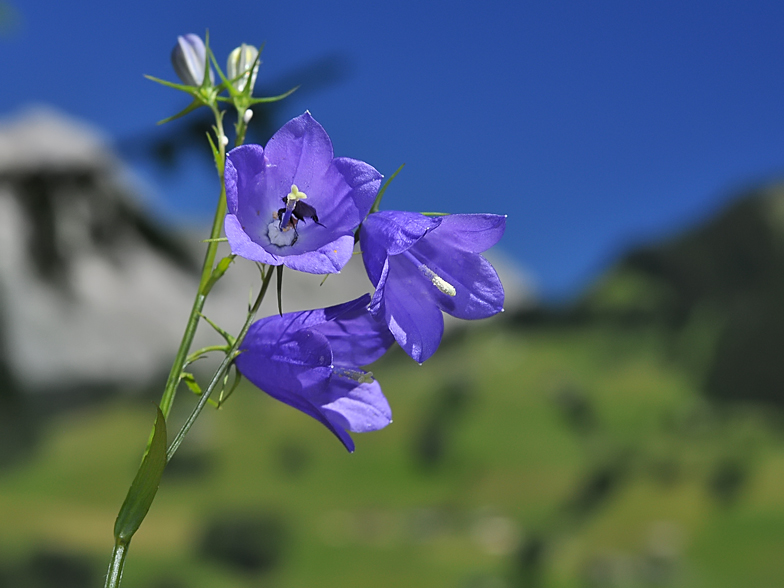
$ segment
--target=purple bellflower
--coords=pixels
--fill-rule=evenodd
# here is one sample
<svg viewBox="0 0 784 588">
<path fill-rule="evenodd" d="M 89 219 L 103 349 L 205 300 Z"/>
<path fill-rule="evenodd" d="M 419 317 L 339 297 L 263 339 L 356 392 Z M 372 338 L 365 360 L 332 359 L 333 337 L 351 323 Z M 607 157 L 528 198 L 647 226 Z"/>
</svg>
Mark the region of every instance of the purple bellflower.
<svg viewBox="0 0 784 588">
<path fill-rule="evenodd" d="M 283 126 L 270 140 L 264 149 L 258 145 L 244 145 L 229 152 L 226 163 L 225 178 L 228 209 L 224 227 L 232 252 L 248 259 L 271 265 L 282 265 L 304 272 L 325 274 L 339 272 L 351 257 L 354 244 L 353 232 L 368 213 L 381 183 L 382 175 L 367 163 L 349 158 L 334 158 L 331 140 L 321 125 L 307 112 Z"/>
<path fill-rule="evenodd" d="M 259 320 L 252 325 L 240 348 L 243 352 L 236 358 L 236 366 L 245 377 L 272 397 L 293 407 L 318 420 L 337 436 L 351 453 L 355 445 L 347 431 L 366 432 L 380 429 L 391 423 L 391 410 L 378 384 L 370 373 L 359 368 L 380 358 L 395 341 L 384 324 L 373 318 L 367 309 L 371 297 L 367 294 L 353 301 L 324 309 L 287 313 L 282 316 L 276 315 Z"/>
<path fill-rule="evenodd" d="M 489 317 L 503 310 L 504 290 L 495 270 L 480 253 L 497 243 L 505 229 L 505 216 L 486 214 L 460 214 L 432 217 L 410 212 L 385 211 L 372 214 L 364 221 L 360 233 L 360 244 L 367 273 L 376 288 L 370 307 L 371 314 L 385 321 L 400 346 L 416 361 L 423 362 L 435 352 L 442 338 L 444 325 L 442 311 L 461 319 L 477 319 Z"/>
</svg>

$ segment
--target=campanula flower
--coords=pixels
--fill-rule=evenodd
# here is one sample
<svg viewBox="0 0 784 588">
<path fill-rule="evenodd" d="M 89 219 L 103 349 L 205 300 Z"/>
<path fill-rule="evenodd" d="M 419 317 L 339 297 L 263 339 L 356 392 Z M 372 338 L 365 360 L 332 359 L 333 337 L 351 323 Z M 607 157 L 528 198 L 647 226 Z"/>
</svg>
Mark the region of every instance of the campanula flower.
<svg viewBox="0 0 784 588">
<path fill-rule="evenodd" d="M 172 51 L 171 58 L 172 64 L 177 75 L 184 84 L 197 87 L 201 86 L 205 78 L 205 68 L 208 68 L 209 82 L 214 85 L 214 74 L 208 64 L 205 44 L 199 36 L 194 34 L 187 34 L 183 36 L 178 36 L 177 43 Z"/>
<path fill-rule="evenodd" d="M 232 84 L 239 92 L 243 92 L 246 88 L 249 80 L 251 92 L 255 84 L 260 64 L 257 58 L 259 53 L 257 48 L 243 43 L 242 45 L 234 49 L 229 55 L 227 62 L 227 76 L 229 80 L 233 80 Z"/>
<path fill-rule="evenodd" d="M 263 318 L 252 325 L 240 348 L 243 352 L 235 359 L 238 370 L 254 384 L 271 396 L 311 416 L 323 424 L 339 438 L 350 452 L 354 450 L 354 444 L 347 431 L 366 432 L 381 429 L 391 422 L 391 410 L 379 386 L 370 373 L 359 368 L 377 360 L 395 341 L 386 326 L 372 317 L 367 308 L 371 297 L 367 294 L 353 301 L 324 309 L 296 312 Z"/>
<path fill-rule="evenodd" d="M 324 274 L 339 272 L 351 257 L 354 244 L 353 232 L 369 211 L 381 182 L 382 175 L 366 162 L 345 158 L 334 158 L 331 140 L 321 125 L 307 112 L 283 126 L 270 140 L 264 148 L 258 145 L 244 145 L 229 152 L 226 163 L 225 178 L 228 209 L 224 227 L 232 252 L 248 259 L 271 265 L 283 265 L 303 272 Z"/>
<path fill-rule="evenodd" d="M 504 292 L 503 287 L 493 267 L 480 253 L 494 245 L 502 236 L 505 228 L 505 216 L 486 214 L 460 214 L 432 217 L 410 212 L 386 211 L 372 214 L 364 221 L 360 233 L 360 244 L 367 273 L 376 288 L 370 307 L 371 314 L 386 322 L 398 343 L 412 358 L 421 363 L 433 354 L 441 341 L 444 326 L 442 311 L 461 319 L 477 319 L 489 317 L 503 310 Z"/>
</svg>

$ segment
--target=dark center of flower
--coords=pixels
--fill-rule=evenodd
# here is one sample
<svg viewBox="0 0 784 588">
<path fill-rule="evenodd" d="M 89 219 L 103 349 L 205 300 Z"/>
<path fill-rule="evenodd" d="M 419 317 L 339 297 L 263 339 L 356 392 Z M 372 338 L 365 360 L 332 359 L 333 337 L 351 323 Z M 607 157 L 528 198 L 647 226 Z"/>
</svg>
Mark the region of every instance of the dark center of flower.
<svg viewBox="0 0 784 588">
<path fill-rule="evenodd" d="M 314 207 L 302 201 L 308 197 L 305 193 L 300 191 L 296 185 L 292 184 L 290 193 L 281 200 L 287 205 L 273 213 L 273 222 L 268 225 L 268 236 L 271 243 L 279 247 L 293 246 L 298 238 L 297 225 L 299 221 L 310 220 L 321 227 L 325 226 L 319 222 L 317 213 Z"/>
</svg>

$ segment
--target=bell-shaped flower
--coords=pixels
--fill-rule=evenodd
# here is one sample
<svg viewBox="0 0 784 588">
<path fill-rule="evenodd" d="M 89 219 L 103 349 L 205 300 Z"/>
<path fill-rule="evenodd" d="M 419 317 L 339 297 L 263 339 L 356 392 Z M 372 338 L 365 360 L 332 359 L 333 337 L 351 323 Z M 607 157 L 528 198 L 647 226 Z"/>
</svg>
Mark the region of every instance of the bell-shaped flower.
<svg viewBox="0 0 784 588">
<path fill-rule="evenodd" d="M 395 341 L 386 326 L 372 317 L 367 308 L 371 297 L 367 294 L 353 301 L 324 309 L 296 312 L 264 318 L 252 324 L 240 348 L 242 352 L 235 360 L 237 368 L 249 380 L 272 397 L 301 411 L 322 423 L 339 438 L 349 451 L 354 451 L 354 444 L 348 432 L 366 432 L 380 429 L 391 423 L 391 411 L 378 383 L 373 379 L 372 374 L 360 369 L 381 357 Z"/>
<path fill-rule="evenodd" d="M 495 269 L 480 253 L 497 243 L 505 229 L 505 216 L 486 214 L 460 214 L 432 217 L 410 212 L 385 211 L 372 214 L 363 222 L 360 234 L 360 244 L 367 273 L 376 288 L 370 307 L 371 313 L 385 322 L 401 347 L 416 361 L 423 362 L 435 352 L 442 338 L 444 326 L 442 311 L 461 319 L 477 319 L 489 317 L 503 310 L 504 291 Z"/>
<path fill-rule="evenodd" d="M 172 64 L 177 75 L 184 84 L 197 87 L 201 86 L 205 79 L 205 71 L 207 71 L 210 83 L 214 85 L 214 75 L 212 70 L 209 66 L 205 44 L 199 36 L 194 34 L 187 34 L 183 36 L 178 36 L 177 43 L 172 51 L 171 58 Z"/>
<path fill-rule="evenodd" d="M 225 178 L 228 211 L 224 227 L 233 254 L 266 264 L 281 265 L 304 272 L 323 274 L 339 272 L 351 257 L 354 244 L 354 231 L 370 210 L 382 178 L 381 174 L 367 163 L 349 158 L 334 158 L 331 140 L 321 125 L 307 112 L 283 126 L 270 140 L 264 148 L 258 145 L 244 145 L 229 152 L 226 163 Z"/>
<path fill-rule="evenodd" d="M 243 43 L 242 45 L 234 49 L 229 55 L 227 62 L 227 78 L 232 81 L 232 84 L 237 91 L 242 92 L 247 88 L 249 81 L 251 93 L 255 85 L 260 63 L 257 59 L 259 52 L 257 48 Z"/>
</svg>

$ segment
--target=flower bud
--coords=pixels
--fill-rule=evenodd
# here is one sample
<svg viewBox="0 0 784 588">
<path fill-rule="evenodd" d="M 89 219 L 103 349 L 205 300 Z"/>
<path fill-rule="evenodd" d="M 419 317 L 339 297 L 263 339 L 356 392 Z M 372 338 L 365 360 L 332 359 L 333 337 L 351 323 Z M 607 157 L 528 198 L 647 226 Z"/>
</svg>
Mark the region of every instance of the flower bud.
<svg viewBox="0 0 784 588">
<path fill-rule="evenodd" d="M 206 49 L 204 43 L 200 37 L 194 34 L 188 34 L 178 37 L 177 43 L 172 51 L 171 58 L 172 64 L 177 75 L 184 84 L 197 87 L 202 85 L 205 78 L 205 67 L 208 66 Z M 214 75 L 210 66 L 209 71 L 209 82 L 214 84 Z"/>
<path fill-rule="evenodd" d="M 243 43 L 242 45 L 236 48 L 230 53 L 227 64 L 227 76 L 229 80 L 233 80 L 233 86 L 240 92 L 245 91 L 249 79 L 251 91 L 255 85 L 259 67 L 259 62 L 257 61 L 258 51 L 255 47 Z"/>
</svg>

